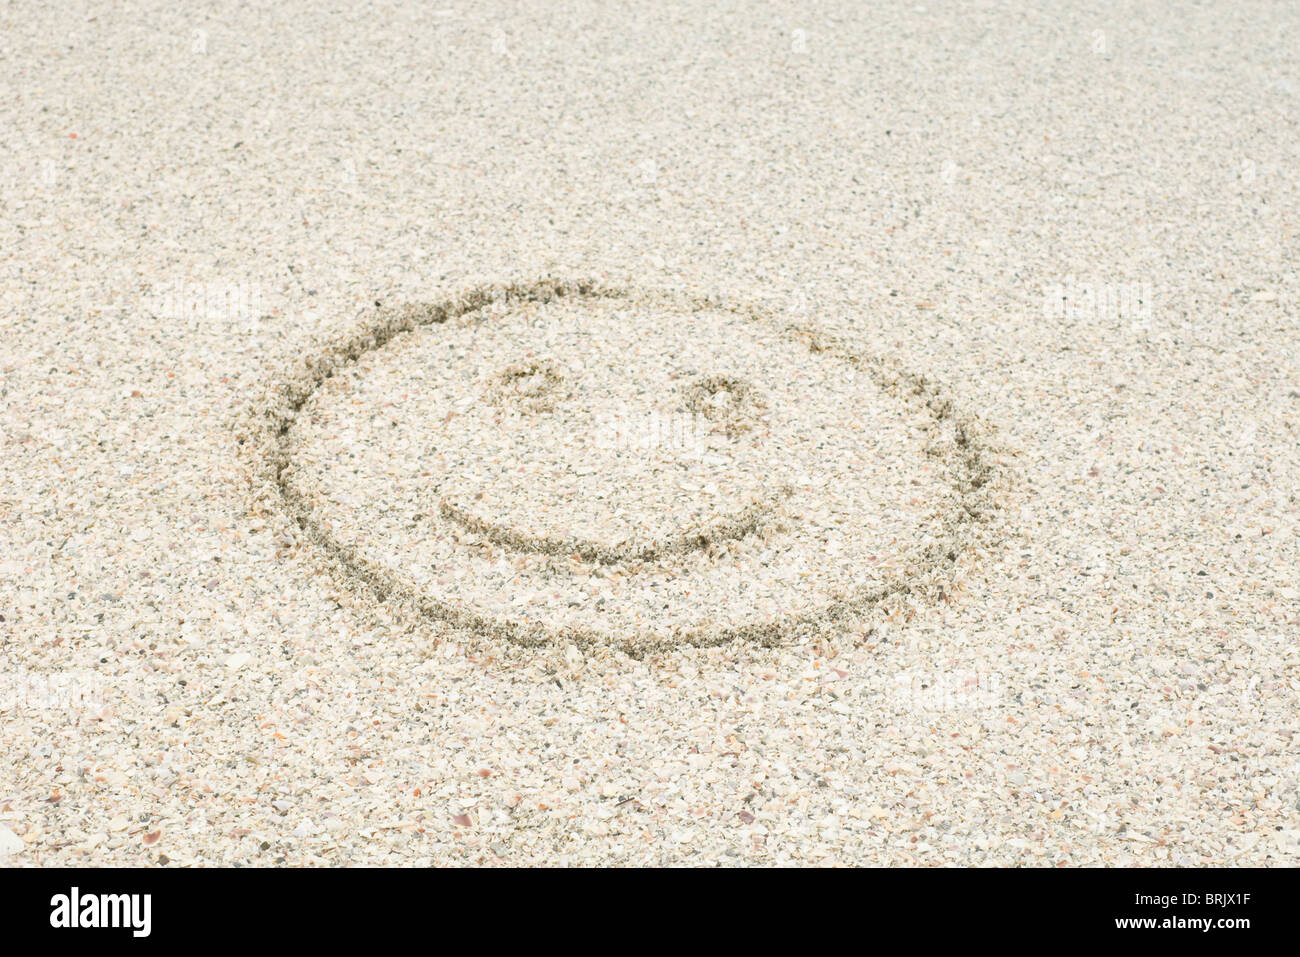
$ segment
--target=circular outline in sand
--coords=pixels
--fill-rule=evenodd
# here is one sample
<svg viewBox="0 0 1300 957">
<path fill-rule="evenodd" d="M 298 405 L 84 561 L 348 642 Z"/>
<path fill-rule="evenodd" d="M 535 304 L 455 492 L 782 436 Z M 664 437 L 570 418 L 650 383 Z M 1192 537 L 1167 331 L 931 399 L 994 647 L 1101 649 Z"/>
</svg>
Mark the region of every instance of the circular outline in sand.
<svg viewBox="0 0 1300 957">
<path fill-rule="evenodd" d="M 299 366 L 269 385 L 266 398 L 252 409 L 253 452 L 263 479 L 261 491 L 329 561 L 379 599 L 400 610 L 520 644 L 572 643 L 580 647 L 609 646 L 634 655 L 686 645 L 707 646 L 746 641 L 774 647 L 801 636 L 837 630 L 893 595 L 936 589 L 967 543 L 973 525 L 992 506 L 989 492 L 995 467 L 979 420 L 959 412 L 942 387 L 884 357 L 859 352 L 843 341 L 811 327 L 782 320 L 776 311 L 757 304 L 717 302 L 674 293 L 610 286 L 600 281 L 546 278 L 534 282 L 478 286 L 435 302 L 380 308 L 358 328 L 302 359 Z M 936 427 L 951 426 L 953 442 L 933 444 L 927 452 L 949 460 L 956 494 L 943 517 L 944 535 L 909 552 L 897 575 L 884 583 L 833 599 L 818 608 L 758 623 L 658 633 L 647 631 L 623 636 L 583 627 L 552 628 L 537 622 L 495 618 L 433 596 L 389 566 L 370 561 L 333 537 L 284 479 L 294 457 L 289 431 L 301 409 L 326 379 L 367 352 L 381 348 L 402 334 L 487 307 L 522 302 L 549 302 L 558 299 L 624 299 L 679 308 L 724 310 L 772 326 L 812 350 L 830 354 L 869 374 L 886 394 L 929 413 Z"/>
</svg>

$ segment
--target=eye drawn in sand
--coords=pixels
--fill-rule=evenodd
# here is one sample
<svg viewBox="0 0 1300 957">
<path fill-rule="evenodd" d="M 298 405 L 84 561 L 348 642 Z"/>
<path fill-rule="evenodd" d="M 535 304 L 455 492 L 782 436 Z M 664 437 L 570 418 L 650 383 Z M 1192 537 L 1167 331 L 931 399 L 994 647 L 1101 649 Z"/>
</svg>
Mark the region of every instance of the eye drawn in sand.
<svg viewBox="0 0 1300 957">
<path fill-rule="evenodd" d="M 315 353 L 273 385 L 256 415 L 254 450 L 266 500 L 292 520 L 317 550 L 378 599 L 410 612 L 520 643 L 604 644 L 635 654 L 682 644 L 706 645 L 738 641 L 774 644 L 840 629 L 892 594 L 939 588 L 989 503 L 990 457 L 976 418 L 960 413 L 940 386 L 763 307 L 577 281 L 544 280 L 529 284 L 481 287 L 442 301 L 380 310 L 358 331 Z"/>
<path fill-rule="evenodd" d="M 553 362 L 534 360 L 512 364 L 495 377 L 491 399 L 506 408 L 515 408 L 537 413 L 550 411 L 553 407 L 564 380 L 562 375 Z"/>
</svg>

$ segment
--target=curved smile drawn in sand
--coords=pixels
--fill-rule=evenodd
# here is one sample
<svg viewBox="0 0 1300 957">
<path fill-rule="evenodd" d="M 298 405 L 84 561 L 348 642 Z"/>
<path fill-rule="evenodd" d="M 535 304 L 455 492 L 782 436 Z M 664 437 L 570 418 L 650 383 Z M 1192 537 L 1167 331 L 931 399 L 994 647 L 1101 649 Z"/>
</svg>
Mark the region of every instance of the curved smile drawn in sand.
<svg viewBox="0 0 1300 957">
<path fill-rule="evenodd" d="M 282 384 L 263 431 L 269 476 L 278 502 L 324 553 L 370 590 L 414 611 L 521 642 L 607 643 L 635 652 L 676 643 L 780 642 L 800 633 L 833 629 L 886 596 L 933 579 L 957 558 L 990 471 L 975 426 L 927 381 L 752 307 L 545 280 L 525 287 L 487 287 L 446 302 L 382 313 L 369 328 L 308 362 L 306 370 Z"/>
</svg>

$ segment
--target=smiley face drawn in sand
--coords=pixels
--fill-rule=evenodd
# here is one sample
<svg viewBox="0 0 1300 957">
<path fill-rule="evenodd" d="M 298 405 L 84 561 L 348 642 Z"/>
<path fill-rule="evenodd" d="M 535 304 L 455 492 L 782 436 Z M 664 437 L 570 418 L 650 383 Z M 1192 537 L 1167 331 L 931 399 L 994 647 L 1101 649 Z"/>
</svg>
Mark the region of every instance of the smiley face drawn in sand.
<svg viewBox="0 0 1300 957">
<path fill-rule="evenodd" d="M 538 334 L 537 321 L 555 322 L 554 310 L 521 309 L 511 320 L 485 322 L 482 316 L 465 317 L 440 344 L 454 349 L 465 339 L 472 354 L 484 357 L 481 374 L 453 387 L 451 370 L 442 370 L 443 394 L 428 396 L 443 424 L 435 438 L 437 516 L 492 544 L 510 550 L 613 566 L 645 565 L 754 534 L 771 522 L 790 488 L 758 467 L 736 467 L 737 460 L 760 460 L 765 443 L 749 434 L 767 429 L 767 407 L 757 391 L 736 375 L 702 375 L 673 358 L 680 343 L 656 341 L 655 327 L 623 308 L 601 310 L 586 306 L 583 315 L 569 317 L 550 334 Z M 492 372 L 492 360 L 523 350 L 530 356 Z M 625 349 L 639 350 L 645 357 L 626 364 L 621 356 Z M 463 387 L 467 396 L 481 394 L 481 402 L 468 402 L 451 391 Z M 543 349 L 549 358 L 532 358 L 536 349 Z"/>
<path fill-rule="evenodd" d="M 383 312 L 360 333 L 325 350 L 275 388 L 259 423 L 265 475 L 277 501 L 321 551 L 382 599 L 439 619 L 525 643 L 556 641 L 611 644 L 635 653 L 680 643 L 781 642 L 800 634 L 834 628 L 880 599 L 935 579 L 957 557 L 990 473 L 976 430 L 934 386 L 887 363 L 797 329 L 762 308 L 545 280 L 526 286 L 481 288 L 445 302 Z"/>
</svg>

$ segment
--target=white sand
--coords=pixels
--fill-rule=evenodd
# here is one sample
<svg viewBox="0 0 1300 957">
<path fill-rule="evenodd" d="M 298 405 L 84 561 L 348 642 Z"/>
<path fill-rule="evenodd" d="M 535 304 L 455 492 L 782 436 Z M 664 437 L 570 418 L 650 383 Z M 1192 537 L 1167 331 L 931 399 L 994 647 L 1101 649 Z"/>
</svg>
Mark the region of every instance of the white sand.
<svg viewBox="0 0 1300 957">
<path fill-rule="evenodd" d="M 558 12 L 505 5 L 228 8 L 210 16 L 160 3 L 4 6 L 0 18 L 0 857 L 17 864 L 389 863 L 1294 864 L 1300 861 L 1300 509 L 1300 361 L 1297 330 L 1296 9 L 1217 2 L 1160 14 L 1135 3 L 994 8 L 973 4 L 602 5 L 583 1 Z M 265 434 L 267 390 L 310 379 L 301 365 L 405 306 L 547 276 L 588 277 L 698 304 L 642 317 L 643 341 L 605 330 L 585 353 L 570 330 L 614 321 L 609 303 L 539 305 L 534 326 L 503 303 L 475 335 L 424 326 L 343 368 L 276 437 Z M 725 397 L 702 438 L 716 458 L 672 482 L 680 451 L 640 418 L 641 449 L 596 447 L 589 429 L 605 395 L 676 421 L 708 375 L 745 381 L 752 428 L 729 436 Z M 825 373 L 839 359 L 733 333 L 704 304 L 756 303 L 925 383 L 917 402 Z M 969 425 L 992 477 L 946 562 L 916 559 L 953 530 L 955 433 L 923 412 L 931 398 Z M 523 540 L 664 551 L 655 570 L 520 550 Z M 314 525 L 272 488 L 268 451 L 289 451 Z M 795 488 L 751 534 L 719 531 L 774 486 Z M 845 591 L 873 581 L 906 583 L 844 615 L 819 613 Z M 365 582 L 321 545 L 323 527 L 386 573 Z M 443 499 L 493 525 L 486 544 L 440 510 Z M 678 549 L 692 527 L 728 543 Z"/>
</svg>

